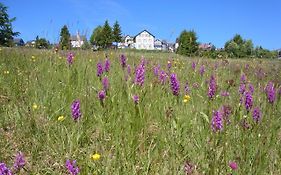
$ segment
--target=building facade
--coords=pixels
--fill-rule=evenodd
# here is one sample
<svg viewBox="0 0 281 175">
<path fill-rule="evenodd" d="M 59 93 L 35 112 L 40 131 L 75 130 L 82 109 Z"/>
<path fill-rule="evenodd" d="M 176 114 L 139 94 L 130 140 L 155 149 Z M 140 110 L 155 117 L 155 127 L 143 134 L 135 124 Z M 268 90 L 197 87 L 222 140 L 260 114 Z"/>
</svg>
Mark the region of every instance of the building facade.
<svg viewBox="0 0 281 175">
<path fill-rule="evenodd" d="M 71 36 L 71 40 L 70 38 L 71 42 L 71 46 L 74 48 L 81 48 L 84 43 L 85 40 L 86 42 L 86 37 L 84 36 L 80 36 L 79 32 L 77 32 L 77 35 Z"/>
<path fill-rule="evenodd" d="M 134 37 L 135 44 L 135 48 L 137 49 L 154 50 L 154 44 L 155 36 L 151 34 L 151 33 L 146 30 L 144 30 L 138 34 Z"/>
</svg>

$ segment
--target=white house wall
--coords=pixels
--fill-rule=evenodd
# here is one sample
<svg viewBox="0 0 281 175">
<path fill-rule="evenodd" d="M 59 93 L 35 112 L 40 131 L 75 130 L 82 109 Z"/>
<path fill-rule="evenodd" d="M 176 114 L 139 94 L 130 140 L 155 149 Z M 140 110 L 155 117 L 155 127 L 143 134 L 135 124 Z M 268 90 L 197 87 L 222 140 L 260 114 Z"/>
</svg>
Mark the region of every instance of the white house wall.
<svg viewBox="0 0 281 175">
<path fill-rule="evenodd" d="M 71 41 L 71 43 L 72 47 L 77 48 L 83 47 L 82 46 L 84 43 L 84 41 Z"/>
<path fill-rule="evenodd" d="M 135 41 L 135 48 L 138 49 L 154 50 L 154 37 L 147 32 L 145 31 L 136 36 Z"/>
</svg>

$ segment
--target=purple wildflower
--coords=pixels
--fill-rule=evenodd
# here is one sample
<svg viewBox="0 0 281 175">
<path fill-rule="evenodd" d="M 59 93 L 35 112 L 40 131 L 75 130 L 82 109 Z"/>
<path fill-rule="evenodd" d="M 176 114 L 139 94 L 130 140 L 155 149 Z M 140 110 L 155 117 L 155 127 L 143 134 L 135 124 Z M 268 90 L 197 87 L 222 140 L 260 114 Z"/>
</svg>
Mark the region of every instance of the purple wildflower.
<svg viewBox="0 0 281 175">
<path fill-rule="evenodd" d="M 104 90 L 102 90 L 98 92 L 98 98 L 101 100 L 99 101 L 103 101 L 105 99 L 106 95 Z"/>
<path fill-rule="evenodd" d="M 79 167 L 76 165 L 76 160 L 70 161 L 72 160 L 67 160 L 65 165 L 67 169 L 71 175 L 77 175 L 80 171 Z"/>
<path fill-rule="evenodd" d="M 25 158 L 23 154 L 24 153 L 19 152 L 16 156 L 14 161 L 14 165 L 13 166 L 16 171 L 18 171 L 25 166 L 26 163 Z"/>
<path fill-rule="evenodd" d="M 261 69 L 263 68 L 259 68 L 255 73 L 255 75 L 256 75 L 258 79 L 262 80 L 265 76 L 267 74 Z"/>
<path fill-rule="evenodd" d="M 239 90 L 240 94 L 244 95 L 242 94 L 244 94 L 246 89 L 246 86 L 243 82 L 241 85 L 240 83 Z"/>
<path fill-rule="evenodd" d="M 241 83 L 245 84 L 246 82 L 246 78 L 245 74 L 242 74 L 240 78 L 240 83 L 243 84 Z"/>
<path fill-rule="evenodd" d="M 75 102 L 74 100 L 71 106 L 72 113 L 72 117 L 74 120 L 75 121 L 76 121 L 81 118 L 80 103 L 80 101 L 79 100 L 75 100 Z"/>
<path fill-rule="evenodd" d="M 205 66 L 203 65 L 202 64 L 199 71 L 201 76 L 203 76 L 203 75 L 205 71 Z"/>
<path fill-rule="evenodd" d="M 178 80 L 177 81 L 177 77 L 176 74 L 172 73 L 170 77 L 170 83 L 171 89 L 173 93 L 173 95 L 178 96 L 180 92 L 180 84 Z"/>
<path fill-rule="evenodd" d="M 127 65 L 127 72 L 129 76 L 131 73 L 131 69 L 130 65 Z"/>
<path fill-rule="evenodd" d="M 166 72 L 163 70 L 161 70 L 159 75 L 159 79 L 162 85 L 165 83 L 167 76 Z"/>
<path fill-rule="evenodd" d="M 102 79 L 102 83 L 104 91 L 106 91 L 107 92 L 109 88 L 109 81 L 107 77 L 105 77 Z"/>
<path fill-rule="evenodd" d="M 194 89 L 198 89 L 199 88 L 199 84 L 200 83 L 197 82 L 193 83 L 193 87 Z"/>
<path fill-rule="evenodd" d="M 141 63 L 136 69 L 135 74 L 135 84 L 140 85 L 138 86 L 142 86 L 144 82 L 145 76 L 145 68 L 144 64 Z"/>
<path fill-rule="evenodd" d="M 69 65 L 72 65 L 73 64 L 73 60 L 74 56 L 72 53 L 69 53 L 67 57 L 67 61 Z"/>
<path fill-rule="evenodd" d="M 212 128 L 214 132 L 221 131 L 223 128 L 223 120 L 222 115 L 220 111 L 213 111 L 212 124 Z"/>
<path fill-rule="evenodd" d="M 227 91 L 222 91 L 221 94 L 221 96 L 226 97 L 228 97 L 229 96 L 229 92 Z"/>
<path fill-rule="evenodd" d="M 109 72 L 110 70 L 110 60 L 107 58 L 106 57 L 105 64 L 104 68 L 105 72 Z"/>
<path fill-rule="evenodd" d="M 269 82 L 266 87 L 267 98 L 269 102 L 269 103 L 273 104 L 276 98 L 275 90 L 272 82 Z"/>
<path fill-rule="evenodd" d="M 249 87 L 249 91 L 252 95 L 254 92 L 254 87 L 250 82 L 248 86 Z"/>
<path fill-rule="evenodd" d="M 103 67 L 101 62 L 98 62 L 97 65 L 97 76 L 100 77 L 101 77 L 101 76 L 103 73 Z"/>
<path fill-rule="evenodd" d="M 221 109 L 221 112 L 224 120 L 227 124 L 231 124 L 230 123 L 229 117 L 232 113 L 231 107 L 226 105 L 223 105 Z"/>
<path fill-rule="evenodd" d="M 245 102 L 245 107 L 248 113 L 250 111 L 253 105 L 253 99 L 252 95 L 248 90 L 245 94 L 244 98 L 245 98 L 244 104 Z"/>
<path fill-rule="evenodd" d="M 212 75 L 210 79 L 209 85 L 208 94 L 209 99 L 213 99 L 215 95 L 217 86 L 216 81 L 214 76 Z"/>
<path fill-rule="evenodd" d="M 192 62 L 192 68 L 194 72 L 196 68 L 196 63 L 194 62 Z"/>
<path fill-rule="evenodd" d="M 252 113 L 253 120 L 258 123 L 261 119 L 261 115 L 262 115 L 260 110 L 259 107 L 258 107 L 254 108 L 254 109 Z"/>
<path fill-rule="evenodd" d="M 233 170 L 236 170 L 238 167 L 237 163 L 233 161 L 229 163 L 229 167 Z"/>
<path fill-rule="evenodd" d="M 120 63 L 123 69 L 125 69 L 126 65 L 126 56 L 123 54 L 121 54 L 120 59 Z"/>
<path fill-rule="evenodd" d="M 194 169 L 194 165 L 188 161 L 186 161 L 184 165 L 184 171 L 186 175 L 191 175 L 192 174 Z"/>
<path fill-rule="evenodd" d="M 154 71 L 154 75 L 157 77 L 159 74 L 160 65 L 156 66 L 155 65 L 153 69 Z"/>
<path fill-rule="evenodd" d="M 5 163 L 0 163 L 0 175 L 12 175 L 12 174 L 11 170 L 7 167 Z"/>
<path fill-rule="evenodd" d="M 240 125 L 244 128 L 243 129 L 247 130 L 248 128 L 249 130 L 251 126 L 250 125 L 246 120 L 247 119 L 242 119 L 240 124 L 242 124 Z"/>
<path fill-rule="evenodd" d="M 138 95 L 134 95 L 133 98 L 134 103 L 137 104 L 139 103 L 139 96 Z"/>
<path fill-rule="evenodd" d="M 185 94 L 190 94 L 190 90 L 188 81 L 187 80 L 184 88 Z"/>
</svg>

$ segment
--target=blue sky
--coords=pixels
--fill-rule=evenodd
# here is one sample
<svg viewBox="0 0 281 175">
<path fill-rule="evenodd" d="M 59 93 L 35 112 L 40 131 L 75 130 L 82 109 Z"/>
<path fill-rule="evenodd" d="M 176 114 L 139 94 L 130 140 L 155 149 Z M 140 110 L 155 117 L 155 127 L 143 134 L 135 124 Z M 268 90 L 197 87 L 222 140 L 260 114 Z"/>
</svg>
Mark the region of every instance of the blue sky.
<svg viewBox="0 0 281 175">
<path fill-rule="evenodd" d="M 200 43 L 211 42 L 217 47 L 223 47 L 224 43 L 238 33 L 247 39 L 252 39 L 255 45 L 259 45 L 269 49 L 276 49 L 281 48 L 281 0 L 177 0 L 172 1 L 158 0 L 143 0 L 139 1 L 127 0 L 120 1 L 114 0 L 2 0 L 2 3 L 9 7 L 8 12 L 11 17 L 17 17 L 17 19 L 13 24 L 14 30 L 21 32 L 21 36 L 25 41 L 33 39 L 38 35 L 41 37 L 45 37 L 52 42 L 58 42 L 60 29 L 65 24 L 67 24 L 71 33 L 75 34 L 78 30 L 89 37 L 93 29 L 98 25 L 102 25 L 107 18 L 111 25 L 118 20 L 122 28 L 123 34 L 135 35 L 142 30 L 146 29 L 152 33 L 158 38 L 170 41 L 174 41 L 183 29 L 192 29 L 196 31 Z"/>
</svg>

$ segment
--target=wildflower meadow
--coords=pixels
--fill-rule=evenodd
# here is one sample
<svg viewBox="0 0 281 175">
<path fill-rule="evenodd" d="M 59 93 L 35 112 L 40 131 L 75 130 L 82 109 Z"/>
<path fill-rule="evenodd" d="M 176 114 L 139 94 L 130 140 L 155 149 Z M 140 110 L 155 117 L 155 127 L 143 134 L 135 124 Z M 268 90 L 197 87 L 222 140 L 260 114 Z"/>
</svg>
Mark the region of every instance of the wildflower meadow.
<svg viewBox="0 0 281 175">
<path fill-rule="evenodd" d="M 131 50 L 84 51 L 80 50 L 54 52 L 50 50 L 41 50 L 21 48 L 1 48 L 0 53 L 0 175 L 22 174 L 55 175 L 122 174 L 151 174 L 168 175 L 172 174 L 187 175 L 219 174 L 246 175 L 281 174 L 281 60 L 253 59 L 217 59 L 189 58 L 171 53 L 138 52 Z"/>
</svg>

